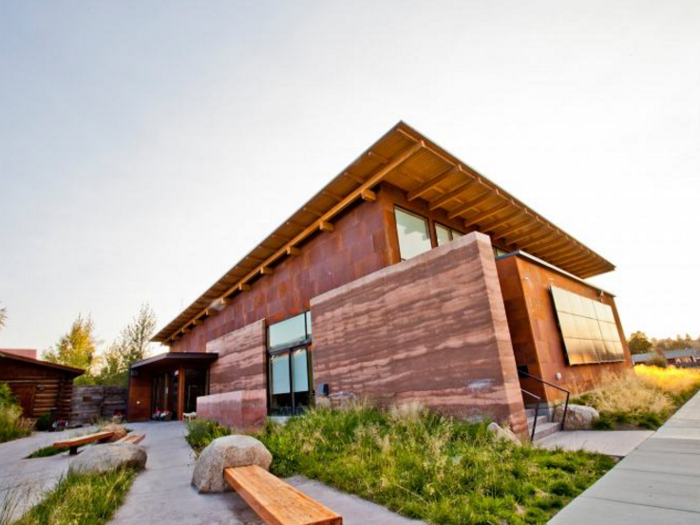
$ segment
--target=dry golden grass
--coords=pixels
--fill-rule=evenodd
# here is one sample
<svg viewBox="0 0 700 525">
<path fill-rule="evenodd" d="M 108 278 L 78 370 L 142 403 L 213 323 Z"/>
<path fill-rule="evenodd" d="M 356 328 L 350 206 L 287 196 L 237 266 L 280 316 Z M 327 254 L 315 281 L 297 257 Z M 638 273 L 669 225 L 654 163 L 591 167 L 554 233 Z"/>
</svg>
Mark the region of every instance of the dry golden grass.
<svg viewBox="0 0 700 525">
<path fill-rule="evenodd" d="M 651 366 L 638 365 L 634 368 L 636 376 L 643 384 L 668 394 L 677 395 L 681 395 L 690 390 L 700 387 L 700 369 L 668 367 L 669 368 L 662 368 Z"/>
</svg>

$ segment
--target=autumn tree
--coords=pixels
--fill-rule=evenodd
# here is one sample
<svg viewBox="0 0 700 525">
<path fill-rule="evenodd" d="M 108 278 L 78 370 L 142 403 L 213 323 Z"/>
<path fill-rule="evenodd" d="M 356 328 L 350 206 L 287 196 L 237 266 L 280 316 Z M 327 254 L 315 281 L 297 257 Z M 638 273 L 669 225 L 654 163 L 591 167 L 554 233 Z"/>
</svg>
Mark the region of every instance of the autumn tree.
<svg viewBox="0 0 700 525">
<path fill-rule="evenodd" d="M 652 351 L 653 345 L 649 339 L 644 332 L 639 331 L 632 333 L 628 341 L 628 345 L 631 353 L 634 354 L 640 354 L 647 353 Z"/>
<path fill-rule="evenodd" d="M 94 379 L 91 373 L 93 367 L 96 363 L 96 353 L 99 343 L 95 334 L 94 324 L 90 316 L 84 317 L 80 314 L 72 325 L 71 330 L 60 338 L 55 348 L 48 349 L 44 356 L 47 361 L 85 370 L 85 374 L 76 379 L 76 384 L 92 384 Z"/>
<path fill-rule="evenodd" d="M 7 317 L 7 308 L 5 307 L 0 307 L 0 330 L 6 325 Z"/>
</svg>

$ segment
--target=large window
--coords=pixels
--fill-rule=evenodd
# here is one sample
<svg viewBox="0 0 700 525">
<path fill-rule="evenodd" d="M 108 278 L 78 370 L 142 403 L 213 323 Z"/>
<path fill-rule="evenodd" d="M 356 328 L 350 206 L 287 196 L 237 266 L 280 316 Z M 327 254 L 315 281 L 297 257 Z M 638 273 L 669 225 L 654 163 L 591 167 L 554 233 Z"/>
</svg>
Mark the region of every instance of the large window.
<svg viewBox="0 0 700 525">
<path fill-rule="evenodd" d="M 625 357 L 622 344 L 612 308 L 605 304 L 553 286 L 551 290 L 562 336 L 564 341 L 568 361 L 570 365 L 623 361 Z"/>
<path fill-rule="evenodd" d="M 307 312 L 269 326 L 268 331 L 268 345 L 269 363 L 268 372 L 270 396 L 270 413 L 275 414 L 294 414 L 303 411 L 305 407 L 309 406 L 312 390 L 312 376 L 310 351 L 311 337 L 311 312 Z"/>
<path fill-rule="evenodd" d="M 399 208 L 395 208 L 395 214 L 401 259 L 406 260 L 425 252 L 429 251 L 432 247 L 429 231 L 429 223 L 427 219 Z"/>
<path fill-rule="evenodd" d="M 464 235 L 458 231 L 440 224 L 435 224 L 436 232 L 436 237 L 438 246 L 441 246 Z"/>
</svg>

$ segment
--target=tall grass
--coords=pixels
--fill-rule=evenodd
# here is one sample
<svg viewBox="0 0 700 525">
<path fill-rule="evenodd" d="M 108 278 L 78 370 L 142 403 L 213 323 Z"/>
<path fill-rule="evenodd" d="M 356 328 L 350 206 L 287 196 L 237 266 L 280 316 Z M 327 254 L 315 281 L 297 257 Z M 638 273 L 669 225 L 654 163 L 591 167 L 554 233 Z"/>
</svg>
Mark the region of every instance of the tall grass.
<svg viewBox="0 0 700 525">
<path fill-rule="evenodd" d="M 574 403 L 589 405 L 597 409 L 601 416 L 595 427 L 601 429 L 619 429 L 642 428 L 657 429 L 683 403 L 700 389 L 700 371 L 673 367 L 663 368 L 652 366 L 637 365 L 635 369 L 635 374 L 621 378 L 613 375 L 606 376 L 603 381 L 604 387 L 591 393 L 575 398 Z"/>
<path fill-rule="evenodd" d="M 216 438 L 232 434 L 232 432 L 230 428 L 219 425 L 214 421 L 208 420 L 194 420 L 187 423 L 187 429 L 186 440 L 197 456 Z"/>
<path fill-rule="evenodd" d="M 472 424 L 443 417 L 415 407 L 384 412 L 368 407 L 359 406 L 343 411 L 319 408 L 292 419 L 283 426 L 269 423 L 257 437 L 266 445 L 273 455 L 272 471 L 282 477 L 301 474 L 379 503 L 408 517 L 445 525 L 494 524 L 538 524 L 547 522 L 555 512 L 584 490 L 613 465 L 613 460 L 605 456 L 581 452 L 550 451 L 496 441 L 484 424 Z"/>
<path fill-rule="evenodd" d="M 32 421 L 22 418 L 22 409 L 16 401 L 9 387 L 6 383 L 0 383 L 0 443 L 9 441 L 30 435 L 33 427 Z"/>
<path fill-rule="evenodd" d="M 123 502 L 136 475 L 136 470 L 120 468 L 105 473 L 95 474 L 84 474 L 69 472 L 43 500 L 12 525 L 105 525 Z"/>
</svg>

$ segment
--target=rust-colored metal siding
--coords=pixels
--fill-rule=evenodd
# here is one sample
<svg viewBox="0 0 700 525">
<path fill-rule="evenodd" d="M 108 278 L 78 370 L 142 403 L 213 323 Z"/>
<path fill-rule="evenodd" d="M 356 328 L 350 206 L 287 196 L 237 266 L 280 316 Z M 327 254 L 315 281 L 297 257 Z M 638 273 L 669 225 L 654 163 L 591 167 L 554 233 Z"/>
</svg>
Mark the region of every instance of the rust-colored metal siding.
<svg viewBox="0 0 700 525">
<path fill-rule="evenodd" d="M 450 415 L 469 418 L 488 416 L 500 421 L 508 420 L 517 433 L 526 433 L 526 424 L 515 363 L 491 245 L 487 236 L 475 233 L 453 242 L 329 292 L 312 300 L 315 383 L 328 383 L 332 392 L 346 391 L 388 403 L 417 402 Z"/>
<path fill-rule="evenodd" d="M 632 370 L 632 363 L 613 297 L 608 294 L 601 294 L 593 286 L 516 255 L 500 259 L 496 263 L 505 305 L 517 366 L 527 366 L 529 373 L 556 384 L 576 394 L 583 393 L 600 387 L 606 374 L 626 374 Z M 550 290 L 551 286 L 556 286 L 585 297 L 600 301 L 612 307 L 624 349 L 625 362 L 568 366 Z M 544 389 L 540 383 L 529 379 L 522 379 L 523 388 L 544 397 L 550 402 L 560 400 L 564 394 L 552 388 Z M 558 372 L 562 375 L 560 380 L 555 379 Z M 532 399 L 526 399 L 526 403 L 533 403 Z"/>
</svg>

